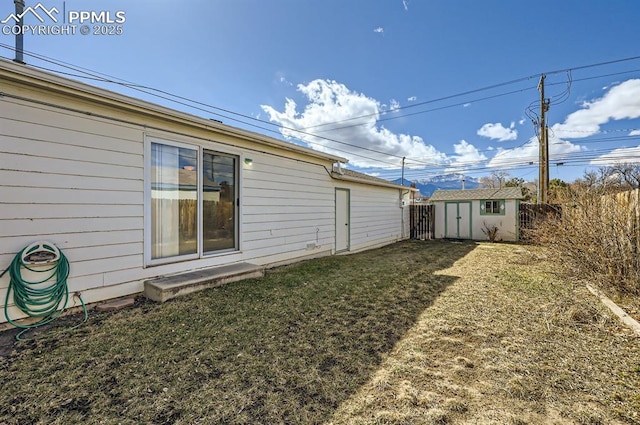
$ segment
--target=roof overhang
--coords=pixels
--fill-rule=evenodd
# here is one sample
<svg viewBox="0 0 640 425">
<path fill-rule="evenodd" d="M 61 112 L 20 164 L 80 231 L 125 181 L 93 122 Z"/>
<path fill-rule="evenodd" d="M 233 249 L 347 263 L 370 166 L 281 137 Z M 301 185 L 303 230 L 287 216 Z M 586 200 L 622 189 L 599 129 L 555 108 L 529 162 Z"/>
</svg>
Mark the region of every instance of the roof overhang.
<svg viewBox="0 0 640 425">
<path fill-rule="evenodd" d="M 328 154 L 253 132 L 234 127 L 205 118 L 179 111 L 143 100 L 128 96 L 36 69 L 27 65 L 20 64 L 0 58 L 0 79 L 16 83 L 22 85 L 103 105 L 134 113 L 162 119 L 227 135 L 268 146 L 305 155 L 326 161 L 345 163 L 349 161 L 345 158 Z"/>
<path fill-rule="evenodd" d="M 373 180 L 360 177 L 352 176 L 339 173 L 341 172 L 331 171 L 331 177 L 335 179 L 340 180 L 376 186 L 385 187 L 401 190 L 418 191 L 418 189 L 410 187 L 400 185 L 390 182 L 386 182 L 378 180 Z"/>
</svg>

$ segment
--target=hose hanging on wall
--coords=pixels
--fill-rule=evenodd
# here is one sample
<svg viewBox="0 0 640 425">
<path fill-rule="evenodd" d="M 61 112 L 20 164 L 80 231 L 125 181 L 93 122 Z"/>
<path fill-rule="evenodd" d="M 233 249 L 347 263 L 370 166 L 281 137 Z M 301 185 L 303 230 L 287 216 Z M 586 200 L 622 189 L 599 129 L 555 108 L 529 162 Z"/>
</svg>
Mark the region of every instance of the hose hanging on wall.
<svg viewBox="0 0 640 425">
<path fill-rule="evenodd" d="M 14 326 L 23 329 L 15 338 L 21 340 L 20 336 L 30 329 L 36 328 L 52 322 L 62 314 L 67 305 L 69 298 L 67 279 L 69 275 L 69 263 L 65 255 L 51 242 L 39 241 L 26 247 L 17 254 L 10 265 L 0 276 L 9 271 L 10 275 L 10 280 L 5 299 L 5 316 L 8 322 Z M 38 322 L 31 324 L 19 324 L 13 321 L 8 314 L 10 295 L 12 291 L 14 305 L 29 317 L 42 318 Z M 83 322 L 71 328 L 75 328 L 87 320 L 88 315 L 86 307 L 80 295 L 76 295 L 82 305 L 84 316 Z M 26 270 L 37 277 L 33 280 L 28 280 L 22 274 Z"/>
</svg>

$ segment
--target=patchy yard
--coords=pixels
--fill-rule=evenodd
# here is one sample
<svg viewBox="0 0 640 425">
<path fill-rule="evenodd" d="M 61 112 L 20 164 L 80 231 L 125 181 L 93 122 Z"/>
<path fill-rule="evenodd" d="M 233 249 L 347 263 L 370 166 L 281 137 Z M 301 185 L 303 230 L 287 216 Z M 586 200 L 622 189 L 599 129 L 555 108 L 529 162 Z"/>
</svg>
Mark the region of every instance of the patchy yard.
<svg viewBox="0 0 640 425">
<path fill-rule="evenodd" d="M 407 242 L 364 253 L 320 259 L 273 270 L 263 279 L 234 283 L 159 305 L 141 301 L 132 309 L 111 313 L 92 314 L 87 324 L 73 331 L 62 332 L 63 322 L 48 332 L 14 346 L 10 354 L 0 358 L 0 423 L 193 424 L 231 423 L 438 424 L 640 423 L 640 340 L 625 330 L 582 288 L 558 281 L 551 272 L 557 262 L 535 248 L 510 245 L 438 242 Z"/>
</svg>

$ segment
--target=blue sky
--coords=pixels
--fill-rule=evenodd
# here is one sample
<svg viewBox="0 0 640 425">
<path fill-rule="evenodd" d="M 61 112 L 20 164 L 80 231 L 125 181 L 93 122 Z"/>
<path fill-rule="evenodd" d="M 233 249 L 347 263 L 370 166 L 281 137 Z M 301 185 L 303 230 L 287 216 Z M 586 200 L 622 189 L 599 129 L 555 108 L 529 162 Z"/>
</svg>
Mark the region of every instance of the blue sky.
<svg viewBox="0 0 640 425">
<path fill-rule="evenodd" d="M 532 120 L 539 112 L 539 74 L 546 73 L 546 96 L 551 102 L 547 120 L 550 127 L 551 175 L 570 181 L 582 175 L 585 169 L 618 161 L 640 161 L 640 59 L 620 60 L 640 56 L 639 1 L 544 0 L 540 1 L 416 0 L 187 0 L 183 1 L 155 0 L 43 0 L 38 3 L 48 10 L 57 8 L 59 21 L 71 11 L 108 11 L 112 20 L 118 11 L 125 13 L 120 35 L 79 34 L 62 35 L 25 34 L 25 61 L 31 65 L 65 72 L 80 80 L 84 72 L 100 73 L 181 96 L 181 103 L 200 102 L 195 108 L 125 87 L 90 79 L 84 81 L 144 99 L 349 158 L 349 167 L 389 179 L 400 178 L 402 157 L 406 157 L 405 176 L 413 180 L 456 171 L 477 177 L 501 170 L 532 181 L 537 177 L 538 147 Z M 13 59 L 14 36 L 0 34 L 0 56 Z M 0 21 L 13 12 L 13 0 L 1 0 Z M 39 24 L 35 15 L 25 15 L 25 24 Z M 91 30 L 110 29 L 88 21 Z M 26 6 L 37 7 L 38 1 L 26 0 Z M 64 62 L 75 69 L 61 67 L 52 62 Z M 54 25 L 48 17 L 43 24 Z"/>
</svg>

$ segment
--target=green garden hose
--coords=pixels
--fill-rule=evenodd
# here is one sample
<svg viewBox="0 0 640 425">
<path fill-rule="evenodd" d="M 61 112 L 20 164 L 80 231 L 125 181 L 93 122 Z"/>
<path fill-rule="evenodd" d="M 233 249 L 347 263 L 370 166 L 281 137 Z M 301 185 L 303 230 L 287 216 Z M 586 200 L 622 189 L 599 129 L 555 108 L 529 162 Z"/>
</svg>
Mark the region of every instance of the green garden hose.
<svg viewBox="0 0 640 425">
<path fill-rule="evenodd" d="M 9 271 L 10 280 L 5 299 L 5 316 L 8 322 L 15 327 L 23 329 L 15 338 L 21 340 L 20 336 L 30 329 L 36 328 L 52 322 L 62 314 L 67 305 L 69 298 L 67 279 L 69 275 L 69 261 L 61 251 L 54 247 L 59 256 L 58 261 L 34 266 L 24 261 L 25 256 L 32 253 L 27 251 L 34 245 L 30 245 L 19 252 L 14 258 L 11 264 L 0 276 Z M 13 301 L 15 306 L 30 317 L 41 318 L 38 322 L 31 324 L 21 324 L 17 323 L 9 317 L 8 309 L 11 291 L 13 294 Z M 33 280 L 26 280 L 23 276 L 23 269 L 39 274 L 44 277 Z M 83 322 L 73 328 L 79 326 L 87 320 L 88 316 L 86 306 L 80 295 L 76 295 L 82 305 L 84 316 Z"/>
</svg>

